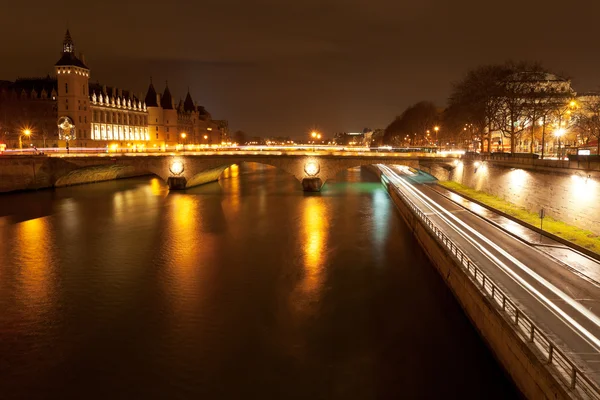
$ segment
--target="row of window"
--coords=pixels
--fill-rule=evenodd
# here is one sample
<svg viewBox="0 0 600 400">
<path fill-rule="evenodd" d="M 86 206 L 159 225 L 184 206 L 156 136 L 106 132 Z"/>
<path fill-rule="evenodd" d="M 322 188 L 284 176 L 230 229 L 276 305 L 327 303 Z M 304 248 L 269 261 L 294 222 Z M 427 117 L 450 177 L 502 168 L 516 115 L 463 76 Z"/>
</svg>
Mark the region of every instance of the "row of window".
<svg viewBox="0 0 600 400">
<path fill-rule="evenodd" d="M 94 110 L 92 122 L 99 122 L 115 124 L 147 126 L 147 116 L 143 115 L 130 114 L 126 113 L 112 112 L 100 111 Z"/>
<path fill-rule="evenodd" d="M 149 141 L 150 139 L 147 129 L 143 128 L 134 128 L 114 127 L 96 124 L 93 124 L 93 132 L 92 139 L 97 140 L 134 140 Z"/>
</svg>

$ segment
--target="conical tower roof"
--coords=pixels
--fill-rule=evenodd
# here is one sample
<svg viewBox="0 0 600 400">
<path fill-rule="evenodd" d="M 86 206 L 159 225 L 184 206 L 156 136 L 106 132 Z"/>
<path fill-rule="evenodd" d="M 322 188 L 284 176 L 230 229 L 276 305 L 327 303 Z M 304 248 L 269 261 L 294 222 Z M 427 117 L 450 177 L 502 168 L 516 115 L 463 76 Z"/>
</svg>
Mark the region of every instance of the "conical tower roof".
<svg viewBox="0 0 600 400">
<path fill-rule="evenodd" d="M 171 94 L 168 87 L 168 82 L 161 98 L 161 105 L 163 109 L 173 109 L 173 103 Z"/>
<path fill-rule="evenodd" d="M 192 112 L 195 111 L 196 108 L 190 94 L 189 89 L 185 99 L 184 104 L 184 111 L 188 112 Z"/>
<path fill-rule="evenodd" d="M 82 68 L 89 69 L 82 60 L 76 57 L 74 44 L 69 31 L 67 28 L 63 42 L 63 50 L 62 55 L 58 62 L 54 65 L 59 66 L 74 66 Z"/>
<path fill-rule="evenodd" d="M 146 108 L 147 107 L 158 107 L 157 98 L 157 94 L 153 85 L 152 80 L 151 80 L 145 99 Z"/>
</svg>

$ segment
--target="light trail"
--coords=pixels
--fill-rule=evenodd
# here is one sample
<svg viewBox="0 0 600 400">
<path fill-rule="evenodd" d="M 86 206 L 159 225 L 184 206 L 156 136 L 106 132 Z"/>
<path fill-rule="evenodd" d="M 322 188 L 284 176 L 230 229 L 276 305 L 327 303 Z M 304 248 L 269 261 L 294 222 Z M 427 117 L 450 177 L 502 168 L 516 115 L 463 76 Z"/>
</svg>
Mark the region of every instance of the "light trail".
<svg viewBox="0 0 600 400">
<path fill-rule="evenodd" d="M 564 321 L 576 333 L 598 351 L 600 351 L 600 340 L 579 323 L 572 317 L 525 280 L 471 236 L 447 218 L 442 213 L 446 214 L 510 261 L 538 282 L 563 300 L 578 312 L 596 325 L 600 327 L 600 319 L 594 314 L 542 277 L 522 263 L 496 244 L 464 222 L 430 198 L 408 184 L 396 173 L 386 165 L 379 165 L 392 176 L 393 180 L 429 206 L 431 210 L 470 243 L 480 250 L 483 255 L 499 267 L 519 285 L 533 295 L 552 312 Z"/>
</svg>

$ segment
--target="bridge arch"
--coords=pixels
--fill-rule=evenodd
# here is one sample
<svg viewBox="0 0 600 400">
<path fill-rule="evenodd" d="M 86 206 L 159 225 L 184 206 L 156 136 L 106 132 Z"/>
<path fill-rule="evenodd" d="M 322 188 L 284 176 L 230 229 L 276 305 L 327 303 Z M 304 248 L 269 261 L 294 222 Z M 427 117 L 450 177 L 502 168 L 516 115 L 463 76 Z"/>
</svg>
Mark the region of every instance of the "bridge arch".
<svg viewBox="0 0 600 400">
<path fill-rule="evenodd" d="M 175 153 L 172 154 L 116 156 L 76 157 L 54 158 L 53 174 L 54 186 L 63 186 L 152 174 L 156 175 L 169 184 L 171 189 L 183 189 L 218 180 L 224 170 L 235 164 L 256 163 L 271 166 L 286 172 L 293 176 L 309 191 L 320 190 L 321 186 L 329 180 L 334 179 L 339 172 L 355 167 L 382 163 L 406 165 L 413 168 L 427 170 L 427 164 L 440 164 L 452 162 L 452 160 L 438 160 L 432 159 L 422 160 L 418 157 L 407 158 L 401 157 L 381 157 L 365 155 L 343 156 L 308 154 L 287 155 L 283 154 L 236 154 L 202 155 Z"/>
</svg>

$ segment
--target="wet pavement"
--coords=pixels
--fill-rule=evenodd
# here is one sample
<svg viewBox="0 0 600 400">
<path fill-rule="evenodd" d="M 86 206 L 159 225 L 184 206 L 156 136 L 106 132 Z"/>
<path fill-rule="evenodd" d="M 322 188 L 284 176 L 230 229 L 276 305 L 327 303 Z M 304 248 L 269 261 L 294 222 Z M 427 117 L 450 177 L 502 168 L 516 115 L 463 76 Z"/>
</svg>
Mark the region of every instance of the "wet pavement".
<svg viewBox="0 0 600 400">
<path fill-rule="evenodd" d="M 600 262 L 565 245 L 551 238 L 541 234 L 515 221 L 501 215 L 470 200 L 435 183 L 437 179 L 430 175 L 421 171 L 415 172 L 399 166 L 394 169 L 407 175 L 410 175 L 410 179 L 419 183 L 430 183 L 430 187 L 437 192 L 481 217 L 491 222 L 515 236 L 535 247 L 539 250 L 563 264 L 567 268 L 599 285 L 600 285 Z"/>
<path fill-rule="evenodd" d="M 487 219 L 508 232 L 534 246 L 539 250 L 554 258 L 575 272 L 586 277 L 600 285 L 600 262 L 590 257 L 564 245 L 521 224 L 488 209 L 438 185 L 431 185 L 432 189 L 445 196 L 483 218 Z"/>
</svg>

